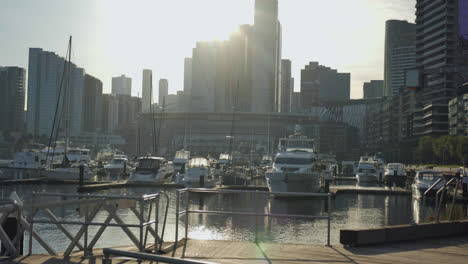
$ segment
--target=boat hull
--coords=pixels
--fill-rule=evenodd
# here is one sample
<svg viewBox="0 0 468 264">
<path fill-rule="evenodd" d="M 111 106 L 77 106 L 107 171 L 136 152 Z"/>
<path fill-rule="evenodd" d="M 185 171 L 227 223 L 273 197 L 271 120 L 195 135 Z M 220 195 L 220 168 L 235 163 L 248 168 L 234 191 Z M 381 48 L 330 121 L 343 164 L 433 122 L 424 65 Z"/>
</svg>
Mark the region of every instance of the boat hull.
<svg viewBox="0 0 468 264">
<path fill-rule="evenodd" d="M 320 173 L 316 172 L 308 173 L 286 173 L 282 172 L 278 173 L 267 172 L 266 174 L 268 189 L 269 187 L 270 192 L 290 192 L 311 193 L 315 193 L 319 192 L 321 188 L 320 179 Z"/>
<path fill-rule="evenodd" d="M 46 178 L 50 180 L 80 180 L 80 175 L 79 170 L 74 170 L 72 171 L 68 170 L 64 170 L 57 169 L 53 170 L 46 170 L 44 173 Z M 84 180 L 89 180 L 93 178 L 95 176 L 93 172 L 84 172 L 83 177 Z"/>
<path fill-rule="evenodd" d="M 359 172 L 356 176 L 358 182 L 361 183 L 377 183 L 378 181 L 378 176 L 374 174 L 359 174 Z"/>
</svg>

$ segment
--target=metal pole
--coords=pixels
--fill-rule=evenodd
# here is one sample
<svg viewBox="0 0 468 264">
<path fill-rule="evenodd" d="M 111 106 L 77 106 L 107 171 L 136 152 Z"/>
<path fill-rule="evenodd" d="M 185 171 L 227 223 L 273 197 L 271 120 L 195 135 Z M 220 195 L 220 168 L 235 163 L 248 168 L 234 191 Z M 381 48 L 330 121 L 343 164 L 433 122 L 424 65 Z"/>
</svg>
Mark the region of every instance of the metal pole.
<svg viewBox="0 0 468 264">
<path fill-rule="evenodd" d="M 157 253 L 157 249 L 158 239 L 157 241 L 158 236 L 159 220 L 159 207 L 160 197 L 159 195 L 156 201 L 155 199 L 155 225 L 154 242 L 154 252 Z M 162 240 L 161 243 L 162 245 Z"/>
<path fill-rule="evenodd" d="M 143 200 L 140 200 L 139 204 L 140 206 L 140 218 L 139 216 L 140 222 L 140 239 L 139 248 L 140 252 L 143 252 L 143 231 L 144 211 L 144 205 Z"/>
<path fill-rule="evenodd" d="M 33 216 L 35 208 L 34 209 L 35 199 L 35 192 L 33 192 L 32 195 L 31 201 L 30 212 L 29 219 L 30 217 L 29 236 L 30 234 L 29 243 L 29 255 L 32 255 L 32 249 L 33 231 Z"/>
<path fill-rule="evenodd" d="M 328 224 L 327 242 L 327 246 L 330 246 L 330 235 L 331 229 L 330 231 L 331 225 L 331 193 L 328 193 L 328 217 L 327 222 L 328 220 L 327 226 Z"/>
<path fill-rule="evenodd" d="M 255 215 L 256 213 L 255 218 L 255 243 L 258 243 L 258 214 L 257 216 L 258 212 L 258 204 L 257 197 L 258 195 L 256 191 L 255 196 Z"/>
<path fill-rule="evenodd" d="M 186 247 L 188 243 L 188 230 L 189 212 L 189 195 L 190 191 L 188 188 L 186 192 L 185 207 L 185 238 L 182 255 L 182 258 L 186 257 L 185 256 Z"/>
<path fill-rule="evenodd" d="M 177 248 L 178 238 L 178 234 L 179 216 L 179 209 L 180 191 L 178 190 L 176 190 L 176 201 L 175 218 L 175 239 L 174 248 L 172 253 L 172 257 L 176 256 L 175 255 L 175 252 Z"/>
<path fill-rule="evenodd" d="M 88 255 L 88 236 L 89 212 L 89 203 L 87 203 L 85 209 L 85 229 L 84 246 L 84 257 L 86 258 Z"/>
</svg>

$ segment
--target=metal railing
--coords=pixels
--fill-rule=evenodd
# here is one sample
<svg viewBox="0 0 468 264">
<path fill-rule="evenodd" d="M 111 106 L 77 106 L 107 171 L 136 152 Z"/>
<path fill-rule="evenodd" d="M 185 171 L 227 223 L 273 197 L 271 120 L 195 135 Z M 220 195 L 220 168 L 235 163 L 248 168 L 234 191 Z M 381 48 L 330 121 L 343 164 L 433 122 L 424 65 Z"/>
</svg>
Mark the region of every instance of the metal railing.
<svg viewBox="0 0 468 264">
<path fill-rule="evenodd" d="M 428 194 L 432 191 L 439 185 L 442 180 L 444 182 L 443 183 L 442 187 L 437 190 L 435 197 L 435 221 L 438 222 L 440 221 L 440 213 L 442 201 L 445 196 L 446 191 L 448 186 L 452 183 L 455 182 L 456 186 L 454 192 L 451 206 L 449 214 L 449 219 L 451 219 L 455 205 L 456 197 L 460 180 L 460 179 L 455 178 L 451 178 L 448 182 L 445 178 L 440 178 L 425 191 L 423 195 L 423 199 L 422 212 L 421 214 L 423 218 L 424 217 L 424 213 L 426 202 L 426 198 Z"/>
<path fill-rule="evenodd" d="M 169 204 L 169 198 L 167 194 L 163 192 L 139 196 L 121 195 L 103 195 L 33 192 L 28 221 L 23 223 L 29 232 L 29 254 L 32 254 L 32 242 L 34 237 L 43 248 L 51 255 L 57 255 L 56 251 L 44 240 L 39 235 L 34 229 L 34 224 L 55 224 L 62 233 L 71 241 L 63 255 L 68 257 L 74 248 L 84 251 L 84 257 L 88 256 L 107 227 L 120 227 L 131 241 L 132 241 L 141 253 L 146 249 L 148 234 L 150 232 L 155 241 L 154 250 L 155 252 L 162 247 L 163 240 Z M 76 205 L 79 212 L 82 217 L 84 216 L 84 221 L 61 220 L 52 212 L 51 208 L 57 208 Z M 125 223 L 117 213 L 117 208 L 127 208 L 134 213 L 137 218 L 137 224 L 131 224 Z M 161 236 L 158 235 L 159 219 L 159 206 L 161 194 L 166 198 L 166 204 L 162 229 Z M 38 197 L 58 197 L 61 199 L 73 199 L 48 202 L 37 203 Z M 104 222 L 93 222 L 99 211 L 107 211 L 108 215 Z M 77 233 L 74 235 L 63 225 L 76 225 L 81 226 Z M 89 226 L 101 226 L 91 239 L 90 235 L 88 231 Z M 49 220 L 34 219 L 39 211 L 43 211 Z M 139 228 L 139 233 L 138 238 L 129 228 Z M 148 214 L 145 215 L 145 206 L 149 206 Z M 155 207 L 154 218 L 151 218 L 153 207 Z M 83 246 L 79 241 L 83 238 Z M 116 223 L 110 223 L 113 219 Z"/>
<path fill-rule="evenodd" d="M 187 244 L 188 242 L 188 232 L 189 214 L 207 214 L 230 215 L 236 215 L 255 216 L 255 242 L 258 242 L 258 216 L 267 217 L 305 218 L 318 219 L 327 219 L 327 246 L 330 246 L 331 216 L 331 193 L 305 193 L 283 192 L 254 191 L 242 190 L 223 190 L 207 189 L 185 188 L 187 189 L 177 190 L 176 201 L 176 207 L 175 239 L 175 243 L 173 249 L 172 256 L 174 256 L 177 249 L 178 237 L 179 216 L 185 215 L 185 232 L 182 256 L 184 259 Z M 203 193 L 224 194 L 235 193 L 233 194 L 244 193 L 251 193 L 256 195 L 256 197 L 260 194 L 267 195 L 272 195 L 284 197 L 312 197 L 327 198 L 327 216 L 319 215 L 299 215 L 283 214 L 261 213 L 258 212 L 258 203 L 256 198 L 255 206 L 255 212 L 227 211 L 199 210 L 189 210 L 189 193 Z M 185 194 L 185 210 L 180 211 L 180 198 L 181 194 Z"/>
<path fill-rule="evenodd" d="M 3 226 L 6 220 L 11 216 L 15 217 L 17 220 L 17 225 L 16 230 L 20 230 L 21 226 L 22 212 L 21 205 L 17 203 L 17 201 L 10 199 L 0 199 L 0 214 L 1 212 L 0 221 L 0 241 L 3 247 L 6 249 L 4 254 L 8 256 L 15 257 L 19 256 L 20 254 L 22 239 L 22 233 L 17 232 L 14 238 L 12 239 L 8 236 L 7 232 L 4 230 Z"/>
<path fill-rule="evenodd" d="M 104 256 L 101 264 L 111 264 L 111 260 L 110 256 L 115 256 L 131 258 L 139 260 L 145 260 L 161 262 L 165 263 L 178 264 L 217 264 L 213 262 L 198 261 L 196 260 L 190 260 L 170 257 L 166 257 L 152 254 L 135 252 L 118 250 L 108 248 L 104 248 L 103 251 Z"/>
</svg>

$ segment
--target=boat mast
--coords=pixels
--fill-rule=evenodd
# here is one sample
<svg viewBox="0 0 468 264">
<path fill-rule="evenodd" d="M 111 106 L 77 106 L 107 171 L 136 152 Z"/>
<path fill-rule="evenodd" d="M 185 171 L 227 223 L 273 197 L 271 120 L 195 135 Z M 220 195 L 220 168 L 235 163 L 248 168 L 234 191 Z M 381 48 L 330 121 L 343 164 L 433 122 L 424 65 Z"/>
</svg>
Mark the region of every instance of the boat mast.
<svg viewBox="0 0 468 264">
<path fill-rule="evenodd" d="M 70 89 L 71 73 L 71 60 L 72 40 L 72 36 L 70 36 L 69 41 L 69 47 L 68 52 L 69 50 L 68 57 L 68 64 L 67 85 L 65 91 L 65 97 L 66 113 L 66 117 L 65 122 L 66 120 L 65 135 L 65 140 L 64 157 L 64 161 L 66 158 L 67 152 L 69 145 L 69 138 L 70 118 L 70 97 L 71 93 Z"/>
</svg>

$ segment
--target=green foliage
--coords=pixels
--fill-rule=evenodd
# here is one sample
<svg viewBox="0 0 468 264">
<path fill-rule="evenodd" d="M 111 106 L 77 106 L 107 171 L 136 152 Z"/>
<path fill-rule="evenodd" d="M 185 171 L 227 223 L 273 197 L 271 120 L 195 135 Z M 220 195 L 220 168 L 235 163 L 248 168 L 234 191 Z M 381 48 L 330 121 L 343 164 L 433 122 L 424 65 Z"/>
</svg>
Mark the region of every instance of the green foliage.
<svg viewBox="0 0 468 264">
<path fill-rule="evenodd" d="M 468 162 L 468 138 L 466 137 L 458 137 L 457 142 L 456 149 L 455 149 L 457 157 L 463 164 L 467 164 L 465 163 Z"/>
<path fill-rule="evenodd" d="M 432 161 L 433 157 L 434 150 L 433 147 L 433 141 L 432 137 L 428 136 L 425 136 L 420 139 L 419 144 L 417 149 L 417 153 L 420 159 L 423 163 L 428 163 Z"/>
</svg>

